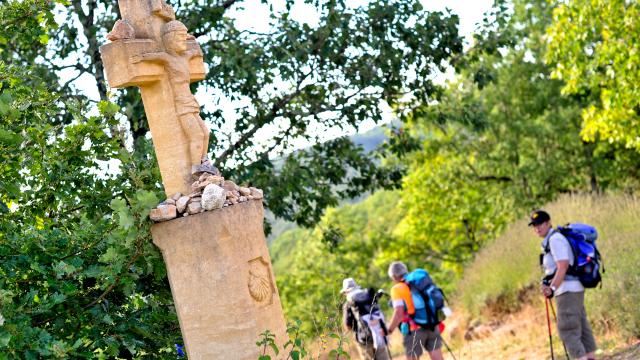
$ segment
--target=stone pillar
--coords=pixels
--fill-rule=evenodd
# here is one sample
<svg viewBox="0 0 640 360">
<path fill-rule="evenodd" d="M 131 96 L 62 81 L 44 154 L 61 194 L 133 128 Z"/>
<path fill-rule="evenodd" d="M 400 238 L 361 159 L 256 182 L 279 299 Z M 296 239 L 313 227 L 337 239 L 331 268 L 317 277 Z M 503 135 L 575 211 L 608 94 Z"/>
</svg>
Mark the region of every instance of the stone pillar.
<svg viewBox="0 0 640 360">
<path fill-rule="evenodd" d="M 161 249 L 166 266 L 171 289 L 188 357 L 193 360 L 232 359 L 257 359 L 261 350 L 256 345 L 259 335 L 267 329 L 276 334 L 276 342 L 281 345 L 287 340 L 286 327 L 263 230 L 263 209 L 261 200 L 253 200 L 231 206 L 152 225 L 153 242 Z"/>
</svg>

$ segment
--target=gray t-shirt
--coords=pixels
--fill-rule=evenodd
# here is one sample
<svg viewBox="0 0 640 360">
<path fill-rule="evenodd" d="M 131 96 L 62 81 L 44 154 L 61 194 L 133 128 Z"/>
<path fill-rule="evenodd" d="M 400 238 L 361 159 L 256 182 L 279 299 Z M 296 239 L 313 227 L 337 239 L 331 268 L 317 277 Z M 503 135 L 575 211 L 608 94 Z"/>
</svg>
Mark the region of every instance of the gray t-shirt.
<svg viewBox="0 0 640 360">
<path fill-rule="evenodd" d="M 564 236 L 554 229 L 552 228 L 542 242 L 543 253 L 549 243 L 550 252 L 545 254 L 543 258 L 543 264 L 545 275 L 553 274 L 557 269 L 556 262 L 562 260 L 568 260 L 570 267 L 574 262 L 574 254 L 568 241 Z M 569 275 L 565 275 L 565 279 L 555 291 L 556 296 L 566 292 L 583 292 L 584 288 L 578 279 Z"/>
</svg>

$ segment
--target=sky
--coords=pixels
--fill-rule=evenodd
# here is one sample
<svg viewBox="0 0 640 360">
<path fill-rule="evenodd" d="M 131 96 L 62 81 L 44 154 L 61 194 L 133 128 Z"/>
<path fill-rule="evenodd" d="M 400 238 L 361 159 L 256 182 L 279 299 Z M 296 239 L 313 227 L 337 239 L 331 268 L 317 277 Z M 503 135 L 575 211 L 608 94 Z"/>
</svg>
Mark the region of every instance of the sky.
<svg viewBox="0 0 640 360">
<path fill-rule="evenodd" d="M 476 25 L 482 21 L 483 14 L 492 8 L 493 0 L 420 0 L 427 11 L 444 11 L 448 10 L 458 15 L 460 20 L 459 33 L 465 38 L 467 47 L 471 41 Z M 226 14 L 234 18 L 239 29 L 246 29 L 261 32 L 269 32 L 269 8 L 259 0 L 246 0 L 240 4 L 246 10 L 232 8 Z M 221 107 L 227 123 L 223 132 L 233 132 L 234 120 L 237 116 L 234 109 L 241 105 L 247 105 L 241 102 L 231 102 L 221 93 L 213 89 L 206 89 L 202 87 L 195 95 L 199 103 L 209 112 Z M 322 128 L 311 124 L 309 131 L 316 134 L 322 134 L 319 140 L 324 141 L 344 135 L 350 135 L 356 132 L 366 132 L 377 125 L 372 121 L 365 122 L 357 129 L 348 129 Z M 314 7 L 300 1 L 292 8 L 291 17 L 296 20 L 307 23 L 312 26 L 318 22 Z M 99 96 L 95 84 L 95 80 L 86 75 L 86 78 L 80 78 L 73 84 L 94 100 L 98 100 Z M 381 104 L 380 108 L 383 115 L 384 123 L 393 120 L 393 114 L 386 104 Z M 434 79 L 437 84 L 453 77 L 453 71 L 448 73 L 436 75 Z M 293 144 L 292 150 L 307 147 L 311 145 L 304 140 L 299 140 Z M 284 1 L 272 0 L 270 2 L 275 10 L 284 10 Z M 366 4 L 369 0 L 347 0 L 348 5 L 354 7 Z M 74 72 L 60 73 L 62 84 L 75 76 Z M 267 127 L 262 132 L 255 135 L 270 138 L 269 133 L 276 129 Z M 99 41 L 107 42 L 106 38 Z"/>
</svg>

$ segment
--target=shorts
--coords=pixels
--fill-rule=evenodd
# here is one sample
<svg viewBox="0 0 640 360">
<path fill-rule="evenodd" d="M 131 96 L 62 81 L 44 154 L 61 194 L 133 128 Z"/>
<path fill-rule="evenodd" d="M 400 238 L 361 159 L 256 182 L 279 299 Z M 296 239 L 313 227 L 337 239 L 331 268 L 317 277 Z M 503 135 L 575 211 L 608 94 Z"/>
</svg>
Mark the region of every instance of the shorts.
<svg viewBox="0 0 640 360">
<path fill-rule="evenodd" d="M 597 347 L 595 341 L 592 331 L 587 319 L 586 311 L 584 305 L 584 292 L 566 292 L 556 297 L 556 301 L 558 309 L 558 321 L 557 326 L 559 335 L 565 346 L 571 358 L 579 358 L 584 356 L 588 353 L 596 351 Z"/>
<path fill-rule="evenodd" d="M 428 352 L 429 352 L 442 348 L 442 341 L 439 330 L 437 328 L 433 330 L 421 327 L 417 330 L 413 331 L 406 335 L 404 335 L 403 343 L 405 350 L 405 355 L 409 356 L 418 357 L 423 354 L 423 348 Z"/>
</svg>

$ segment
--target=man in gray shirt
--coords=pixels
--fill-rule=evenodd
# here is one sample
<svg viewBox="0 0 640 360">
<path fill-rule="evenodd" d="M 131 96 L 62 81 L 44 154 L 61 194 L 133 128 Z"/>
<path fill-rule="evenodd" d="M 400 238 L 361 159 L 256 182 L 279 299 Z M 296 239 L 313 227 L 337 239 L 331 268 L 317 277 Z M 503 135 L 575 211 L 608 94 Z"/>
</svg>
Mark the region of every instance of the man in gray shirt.
<svg viewBox="0 0 640 360">
<path fill-rule="evenodd" d="M 542 210 L 536 210 L 531 215 L 529 226 L 532 226 L 537 235 L 543 239 L 542 244 L 543 254 L 542 263 L 547 281 L 541 287 L 542 294 L 548 298 L 555 296 L 558 310 L 557 326 L 560 337 L 564 343 L 569 354 L 573 359 L 586 360 L 595 360 L 595 350 L 597 349 L 591 328 L 588 322 L 584 302 L 584 288 L 577 278 L 566 273 L 575 260 L 572 248 L 567 239 L 558 231 L 553 228 L 549 214 Z"/>
</svg>

